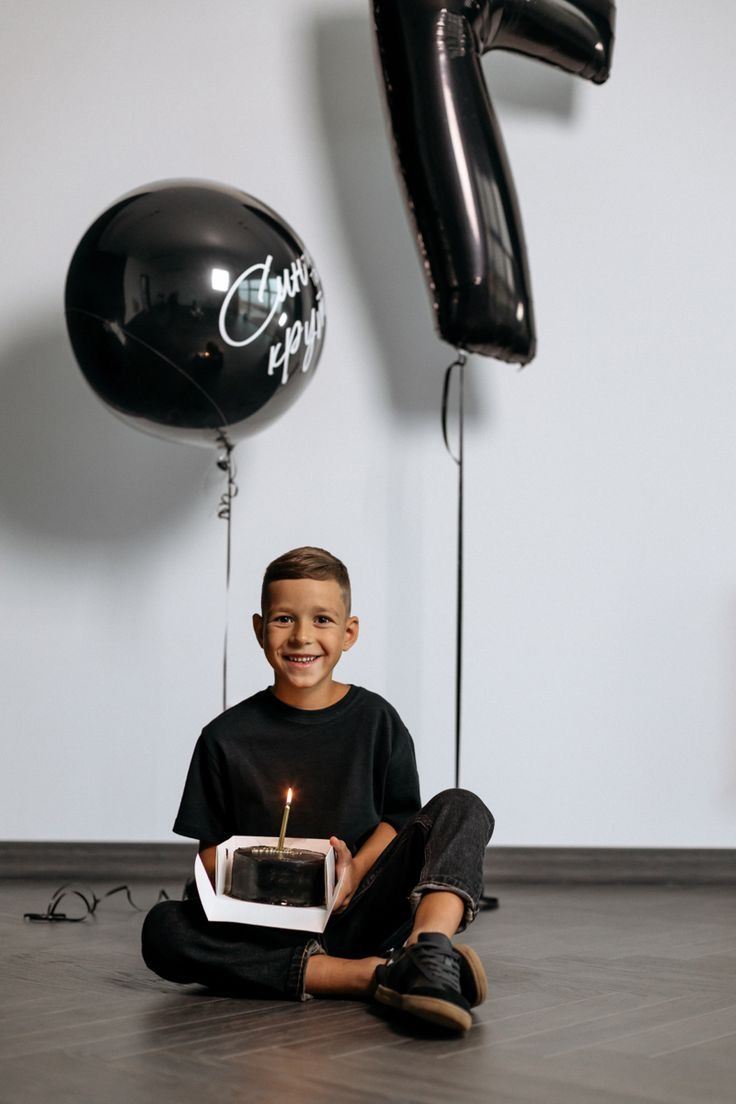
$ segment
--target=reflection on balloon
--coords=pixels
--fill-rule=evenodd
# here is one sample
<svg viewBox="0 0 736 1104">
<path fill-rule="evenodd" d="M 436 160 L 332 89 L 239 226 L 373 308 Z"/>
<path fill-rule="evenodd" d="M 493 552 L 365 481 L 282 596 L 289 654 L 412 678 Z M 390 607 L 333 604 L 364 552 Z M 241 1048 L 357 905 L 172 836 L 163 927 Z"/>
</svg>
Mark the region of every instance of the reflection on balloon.
<svg viewBox="0 0 736 1104">
<path fill-rule="evenodd" d="M 259 201 L 235 188 L 203 181 L 171 180 L 144 186 L 119 199 L 94 222 L 77 247 L 69 269 L 65 295 L 67 324 L 76 360 L 94 391 L 121 419 L 158 436 L 205 445 L 216 444 L 223 434 L 232 443 L 271 422 L 296 400 L 316 368 L 325 334 L 324 300 L 318 273 L 302 242 L 278 214 Z"/>
<path fill-rule="evenodd" d="M 611 0 L 388 0 L 373 0 L 374 23 L 397 159 L 405 185 L 410 216 L 414 221 L 440 337 L 460 348 L 512 362 L 527 363 L 535 354 L 535 335 L 527 257 L 516 195 L 500 132 L 482 74 L 480 55 L 495 47 L 526 54 L 600 84 L 610 72 L 615 9 Z"/>
</svg>

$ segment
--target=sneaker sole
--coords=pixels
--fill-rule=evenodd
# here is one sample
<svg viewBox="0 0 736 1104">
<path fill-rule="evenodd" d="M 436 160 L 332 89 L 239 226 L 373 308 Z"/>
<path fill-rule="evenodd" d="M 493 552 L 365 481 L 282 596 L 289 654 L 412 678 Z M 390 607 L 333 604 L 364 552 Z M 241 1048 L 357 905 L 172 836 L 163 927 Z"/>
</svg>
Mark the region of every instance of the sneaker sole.
<svg viewBox="0 0 736 1104">
<path fill-rule="evenodd" d="M 455 949 L 462 958 L 461 967 L 461 988 L 464 995 L 471 1007 L 476 1007 L 486 1000 L 488 993 L 488 984 L 486 972 L 478 955 L 474 949 L 467 945 L 455 945 Z"/>
<path fill-rule="evenodd" d="M 409 1014 L 440 1027 L 463 1032 L 468 1031 L 473 1023 L 470 1013 L 450 1002 L 435 997 L 406 995 L 379 985 L 374 992 L 375 999 L 384 1004 L 401 1012 Z"/>
</svg>

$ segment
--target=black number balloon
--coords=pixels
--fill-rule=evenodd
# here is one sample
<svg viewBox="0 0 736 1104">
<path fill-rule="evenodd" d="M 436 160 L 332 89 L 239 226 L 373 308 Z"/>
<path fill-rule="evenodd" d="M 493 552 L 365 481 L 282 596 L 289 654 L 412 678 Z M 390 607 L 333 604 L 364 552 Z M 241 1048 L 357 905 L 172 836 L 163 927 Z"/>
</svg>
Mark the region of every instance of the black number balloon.
<svg viewBox="0 0 736 1104">
<path fill-rule="evenodd" d="M 455 347 L 516 363 L 528 363 L 534 356 L 536 343 L 528 267 L 520 216 L 511 173 L 481 67 L 481 55 L 495 47 L 529 55 L 599 84 L 607 79 L 611 67 L 615 5 L 611 0 L 373 0 L 374 24 L 396 154 L 416 232 L 440 336 Z"/>
<path fill-rule="evenodd" d="M 71 261 L 66 284 L 66 317 L 71 343 L 80 368 L 97 395 L 123 420 L 156 436 L 204 445 L 231 442 L 267 424 L 293 403 L 315 371 L 324 336 L 325 318 L 321 285 L 312 261 L 296 234 L 275 211 L 243 192 L 225 185 L 195 180 L 168 180 L 141 187 L 118 200 L 95 221 L 80 242 Z"/>
</svg>

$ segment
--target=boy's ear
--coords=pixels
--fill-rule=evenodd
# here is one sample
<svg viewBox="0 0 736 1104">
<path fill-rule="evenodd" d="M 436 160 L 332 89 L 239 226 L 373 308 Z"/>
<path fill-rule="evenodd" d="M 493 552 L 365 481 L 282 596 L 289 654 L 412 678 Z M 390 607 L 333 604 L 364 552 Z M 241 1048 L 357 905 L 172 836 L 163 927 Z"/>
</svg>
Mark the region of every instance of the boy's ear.
<svg viewBox="0 0 736 1104">
<path fill-rule="evenodd" d="M 263 633 L 264 625 L 262 616 L 255 612 L 252 617 L 252 622 L 255 635 L 261 648 L 265 647 L 264 646 Z"/>
<path fill-rule="evenodd" d="M 359 634 L 359 619 L 355 616 L 349 616 L 346 625 L 342 652 L 349 650 L 357 641 Z"/>
</svg>

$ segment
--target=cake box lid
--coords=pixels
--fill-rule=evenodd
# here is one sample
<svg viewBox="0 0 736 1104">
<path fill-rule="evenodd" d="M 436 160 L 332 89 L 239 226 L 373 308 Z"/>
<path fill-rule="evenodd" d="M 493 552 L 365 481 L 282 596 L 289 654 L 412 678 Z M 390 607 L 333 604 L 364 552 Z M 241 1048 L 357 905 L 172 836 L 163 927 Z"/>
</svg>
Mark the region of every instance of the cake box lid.
<svg viewBox="0 0 736 1104">
<path fill-rule="evenodd" d="M 216 856 L 215 890 L 212 885 L 199 855 L 195 858 L 195 878 L 202 906 L 208 920 L 317 932 L 324 931 L 342 882 L 336 883 L 335 853 L 328 840 L 320 839 L 287 837 L 285 844 L 288 848 L 315 851 L 325 855 L 325 907 L 311 907 L 273 905 L 236 899 L 226 895 L 225 890 L 229 884 L 233 853 L 239 847 L 274 846 L 278 845 L 278 837 L 233 836 L 217 845 Z"/>
</svg>

